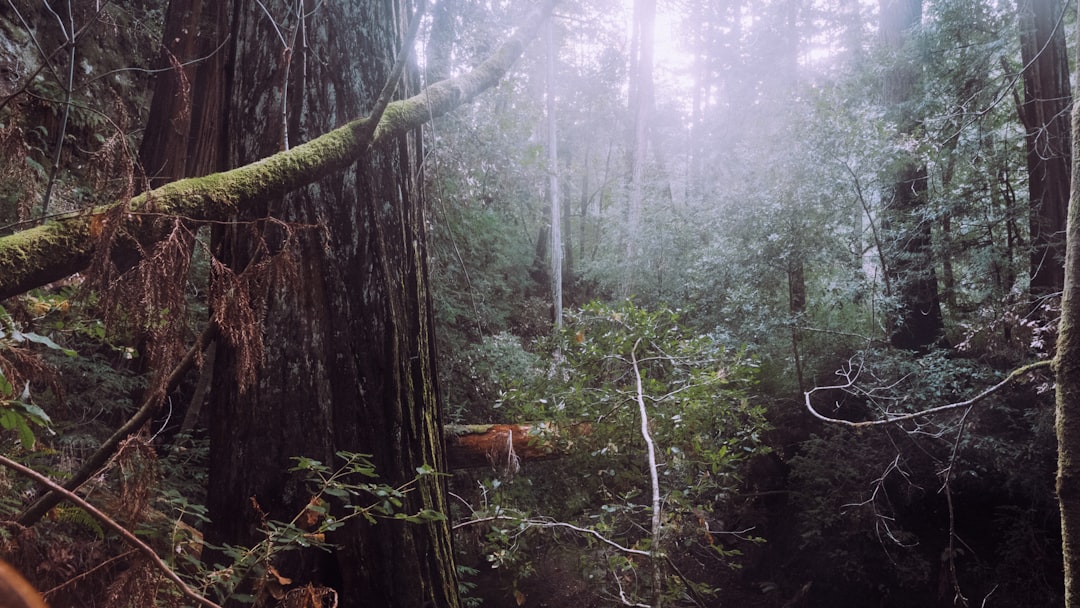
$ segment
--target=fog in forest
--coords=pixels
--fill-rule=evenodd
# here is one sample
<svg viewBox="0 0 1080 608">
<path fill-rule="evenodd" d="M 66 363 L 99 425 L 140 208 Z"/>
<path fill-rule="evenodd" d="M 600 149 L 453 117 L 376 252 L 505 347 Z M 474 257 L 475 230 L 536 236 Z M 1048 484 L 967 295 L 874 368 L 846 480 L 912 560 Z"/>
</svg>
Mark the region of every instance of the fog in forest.
<svg viewBox="0 0 1080 608">
<path fill-rule="evenodd" d="M 678 607 L 809 608 L 1080 607 L 1080 457 L 1080 341 L 1071 206 L 1076 7 L 1057 0 L 381 0 L 128 0 L 7 0 L 0 16 L 0 607 Z"/>
</svg>

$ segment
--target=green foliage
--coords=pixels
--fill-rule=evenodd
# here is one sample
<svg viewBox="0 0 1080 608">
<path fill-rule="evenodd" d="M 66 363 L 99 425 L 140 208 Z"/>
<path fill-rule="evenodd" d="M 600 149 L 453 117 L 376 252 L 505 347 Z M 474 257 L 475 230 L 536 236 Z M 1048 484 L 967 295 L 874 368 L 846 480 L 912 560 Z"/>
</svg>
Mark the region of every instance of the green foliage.
<svg viewBox="0 0 1080 608">
<path fill-rule="evenodd" d="M 453 353 L 444 356 L 440 371 L 443 379 L 449 405 L 448 418 L 453 422 L 481 423 L 496 421 L 500 416 L 495 407 L 502 388 L 530 383 L 539 372 L 539 358 L 525 349 L 520 338 L 506 331 L 492 336 L 485 336 L 480 344 L 470 345 Z"/>
<path fill-rule="evenodd" d="M 709 336 L 690 334 L 681 323 L 679 314 L 669 309 L 649 311 L 626 301 L 614 307 L 595 303 L 567 314 L 563 330 L 547 346 L 558 353 L 532 381 L 506 390 L 499 405 L 515 420 L 552 420 L 566 428 L 578 427 L 559 436 L 568 454 L 522 479 L 486 481 L 481 507 L 472 512 L 472 518 L 496 517 L 485 539 L 489 561 L 516 569 L 521 577 L 528 574 L 542 540 L 528 540 L 527 530 L 556 529 L 578 534 L 585 550 L 602 554 L 610 570 L 621 577 L 634 568 L 640 552 L 671 553 L 673 559 L 682 559 L 694 547 L 731 566 L 737 562 L 740 540 L 710 526 L 732 507 L 730 496 L 739 487 L 748 458 L 766 451 L 761 435 L 767 428 L 762 407 L 753 404 L 751 392 L 757 381 L 757 363 L 743 351 L 730 350 Z M 654 548 L 649 530 L 651 489 L 636 397 L 639 376 L 651 434 L 659 452 L 658 474 L 663 503 L 661 545 Z M 645 579 L 624 593 L 646 597 L 655 592 L 682 595 L 684 582 L 672 575 L 661 590 L 651 590 Z M 531 518 L 529 512 L 545 512 L 555 520 Z M 557 525 L 556 520 L 581 523 Z M 604 573 L 599 580 L 612 580 Z"/>
<path fill-rule="evenodd" d="M 187 544 L 196 543 L 220 552 L 228 563 L 207 569 L 201 560 L 190 556 L 185 557 L 188 566 L 196 571 L 194 583 L 205 594 L 221 601 L 229 600 L 242 603 L 253 602 L 274 585 L 282 585 L 285 579 L 273 568 L 281 553 L 312 548 L 327 551 L 335 548 L 329 537 L 352 519 L 361 518 L 372 525 L 385 518 L 416 524 L 445 520 L 446 515 L 426 508 L 412 514 L 400 511 L 405 494 L 413 490 L 419 479 L 438 473 L 426 466 L 418 467 L 414 479 L 395 487 L 375 481 L 377 475 L 368 455 L 343 451 L 336 454 L 343 461 L 337 468 L 307 457 L 295 457 L 292 472 L 303 472 L 308 479 L 311 498 L 289 521 L 265 519 L 262 527 L 263 540 L 251 547 L 229 545 L 213 546 L 193 537 L 177 526 L 170 535 L 173 552 L 183 556 Z M 205 522 L 205 508 L 192 503 L 179 493 L 172 490 L 163 497 L 176 514 L 176 522 L 188 517 Z"/>
<path fill-rule="evenodd" d="M 34 344 L 58 351 L 70 356 L 75 356 L 76 352 L 62 347 L 46 336 L 31 332 L 22 331 L 5 309 L 0 306 L 0 429 L 15 432 L 24 450 L 34 450 L 36 443 L 36 439 L 33 427 L 38 427 L 52 434 L 52 420 L 43 409 L 31 401 L 31 380 L 24 380 L 21 388 L 15 385 L 11 379 L 22 380 L 22 374 L 12 366 L 12 361 L 20 361 L 33 367 L 38 365 L 36 361 L 27 361 L 31 356 L 23 350 Z M 5 373 L 5 366 L 9 371 Z"/>
</svg>

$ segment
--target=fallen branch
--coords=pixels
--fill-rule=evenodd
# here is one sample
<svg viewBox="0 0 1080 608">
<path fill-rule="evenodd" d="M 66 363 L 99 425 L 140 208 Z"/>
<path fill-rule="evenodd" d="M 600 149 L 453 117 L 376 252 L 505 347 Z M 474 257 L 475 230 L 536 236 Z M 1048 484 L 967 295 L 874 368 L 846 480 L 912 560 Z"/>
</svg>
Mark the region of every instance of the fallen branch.
<svg viewBox="0 0 1080 608">
<path fill-rule="evenodd" d="M 15 471 L 40 483 L 69 501 L 81 508 L 122 537 L 124 541 L 142 553 L 169 579 L 175 583 L 183 595 L 200 605 L 210 608 L 221 608 L 219 605 L 193 591 L 169 566 L 165 564 L 152 548 L 140 540 L 114 520 L 77 495 L 65 489 L 46 477 L 27 467 L 0 455 L 0 465 Z"/>
<path fill-rule="evenodd" d="M 592 430 L 588 423 L 577 423 L 561 427 L 551 422 L 514 424 L 448 424 L 444 426 L 448 465 L 452 469 L 460 469 L 490 466 L 497 469 L 504 469 L 512 457 L 524 460 L 539 460 L 559 457 L 565 452 L 565 446 L 561 444 L 560 439 L 571 440 L 575 437 L 586 435 Z"/>
<path fill-rule="evenodd" d="M 558 0 L 546 0 L 534 8 L 523 24 L 488 59 L 466 74 L 432 84 L 413 97 L 389 103 L 380 116 L 357 119 L 308 142 L 247 165 L 226 172 L 175 181 L 125 201 L 115 202 L 50 220 L 44 224 L 0 238 L 0 301 L 70 275 L 88 267 L 110 216 L 120 207 L 124 232 L 145 244 L 163 238 L 153 218 L 163 214 L 183 217 L 195 222 L 226 221 L 246 207 L 296 190 L 354 164 L 370 148 L 416 128 L 463 105 L 499 82 L 532 40 Z M 123 254 L 134 255 L 135 245 L 128 243 Z"/>
</svg>

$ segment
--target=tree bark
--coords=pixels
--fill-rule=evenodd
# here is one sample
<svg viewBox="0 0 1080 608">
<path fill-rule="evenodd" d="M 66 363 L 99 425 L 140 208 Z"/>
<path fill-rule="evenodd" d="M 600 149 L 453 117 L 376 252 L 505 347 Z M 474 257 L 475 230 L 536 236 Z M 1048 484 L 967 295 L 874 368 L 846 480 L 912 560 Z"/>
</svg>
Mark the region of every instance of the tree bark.
<svg viewBox="0 0 1080 608">
<path fill-rule="evenodd" d="M 1073 172 L 1067 218 L 1067 238 L 1064 283 L 1059 331 L 1055 360 L 1056 380 L 1056 432 L 1058 443 L 1058 467 L 1056 483 L 1061 516 L 1065 598 L 1065 608 L 1080 608 L 1080 290 L 1080 191 L 1079 172 Z M 1076 147 L 1080 137 L 1080 113 L 1072 113 L 1072 142 L 1074 158 L 1080 157 Z"/>
<path fill-rule="evenodd" d="M 927 192 L 927 169 L 914 160 L 907 160 L 892 177 L 892 189 L 886 193 L 887 201 L 883 223 L 893 254 L 887 270 L 898 300 L 898 309 L 890 329 L 890 342 L 895 347 L 919 351 L 945 344 L 944 326 L 932 248 L 931 224 L 919 217 Z M 901 133 L 912 133 L 917 125 L 917 119 L 907 107 L 916 91 L 918 69 L 907 55 L 911 29 L 921 22 L 922 0 L 882 0 L 880 13 L 882 42 L 895 54 L 894 62 L 885 75 L 883 101 Z"/>
<path fill-rule="evenodd" d="M 1071 176 L 1070 107 L 1072 103 L 1064 29 L 1063 8 L 1060 0 L 1020 0 L 1017 7 L 1020 20 L 1021 55 L 1023 63 L 1024 102 L 1018 110 L 1026 131 L 1027 159 L 1030 210 L 1029 217 L 1032 250 L 1030 264 L 1030 294 L 1035 297 L 1058 293 L 1064 284 L 1064 270 L 1065 226 Z"/>
</svg>

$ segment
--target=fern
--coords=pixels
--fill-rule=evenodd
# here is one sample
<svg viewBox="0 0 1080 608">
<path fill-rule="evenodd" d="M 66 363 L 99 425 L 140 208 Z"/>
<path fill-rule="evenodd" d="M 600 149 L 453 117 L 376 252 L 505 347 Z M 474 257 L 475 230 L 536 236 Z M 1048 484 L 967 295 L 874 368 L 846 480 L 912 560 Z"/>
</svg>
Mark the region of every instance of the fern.
<svg viewBox="0 0 1080 608">
<path fill-rule="evenodd" d="M 56 520 L 60 522 L 73 524 L 88 531 L 93 533 L 100 540 L 104 540 L 104 530 L 98 521 L 89 513 L 81 507 L 61 505 L 55 508 Z"/>
</svg>

